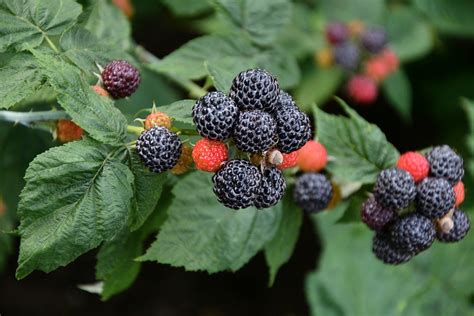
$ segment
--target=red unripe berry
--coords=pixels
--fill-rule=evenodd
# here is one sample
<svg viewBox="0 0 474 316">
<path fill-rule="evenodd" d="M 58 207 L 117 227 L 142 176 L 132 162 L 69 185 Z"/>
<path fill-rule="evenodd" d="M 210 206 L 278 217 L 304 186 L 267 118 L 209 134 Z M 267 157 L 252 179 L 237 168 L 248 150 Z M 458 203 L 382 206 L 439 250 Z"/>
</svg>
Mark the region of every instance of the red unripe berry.
<svg viewBox="0 0 474 316">
<path fill-rule="evenodd" d="M 83 129 L 70 120 L 62 119 L 64 120 L 59 120 L 57 123 L 56 135 L 58 140 L 63 143 L 77 140 L 81 139 L 81 138 L 83 134 Z"/>
<path fill-rule="evenodd" d="M 415 182 L 419 182 L 428 176 L 429 170 L 429 163 L 425 156 L 417 152 L 407 152 L 401 155 L 397 162 L 397 167 L 406 171 L 411 174 Z"/>
<path fill-rule="evenodd" d="M 320 171 L 326 167 L 327 163 L 327 151 L 325 147 L 320 143 L 314 140 L 310 140 L 300 149 L 298 151 L 298 165 L 301 170 L 307 172 L 316 172 Z"/>
<path fill-rule="evenodd" d="M 386 63 L 385 64 L 385 60 L 379 57 L 373 57 L 366 62 L 364 70 L 365 75 L 366 75 L 374 80 L 378 82 L 382 81 L 389 75 L 390 71 Z"/>
<path fill-rule="evenodd" d="M 123 13 L 123 14 L 129 18 L 133 17 L 134 13 L 134 8 L 132 3 L 131 0 L 113 0 L 114 5 L 118 7 Z"/>
<path fill-rule="evenodd" d="M 390 49 L 386 48 L 388 49 L 384 49 L 380 55 L 380 57 L 384 62 L 389 73 L 391 73 L 397 70 L 399 66 L 400 62 L 398 57 L 395 53 L 395 52 Z"/>
<path fill-rule="evenodd" d="M 169 129 L 171 128 L 172 122 L 170 117 L 164 113 L 160 112 L 153 112 L 146 117 L 144 124 L 145 129 L 149 130 L 150 129 L 154 127 L 159 126 L 165 127 Z"/>
<path fill-rule="evenodd" d="M 193 149 L 192 156 L 198 170 L 210 172 L 215 172 L 219 170 L 221 166 L 228 158 L 228 149 L 225 143 L 204 138 L 196 143 Z"/>
<path fill-rule="evenodd" d="M 465 194 L 464 185 L 462 181 L 460 181 L 454 186 L 455 200 L 455 206 L 458 207 L 461 205 L 464 200 L 465 196 Z"/>
<path fill-rule="evenodd" d="M 363 75 L 357 75 L 352 77 L 348 83 L 347 87 L 349 96 L 356 102 L 360 104 L 370 104 L 374 102 L 377 98 L 378 94 L 378 89 L 376 84 L 374 80 L 367 76 Z"/>
<path fill-rule="evenodd" d="M 294 167 L 297 165 L 298 155 L 298 151 L 293 151 L 293 152 L 286 154 L 287 153 L 282 153 L 283 158 L 283 162 L 276 167 L 281 170 L 282 170 Z"/>
</svg>

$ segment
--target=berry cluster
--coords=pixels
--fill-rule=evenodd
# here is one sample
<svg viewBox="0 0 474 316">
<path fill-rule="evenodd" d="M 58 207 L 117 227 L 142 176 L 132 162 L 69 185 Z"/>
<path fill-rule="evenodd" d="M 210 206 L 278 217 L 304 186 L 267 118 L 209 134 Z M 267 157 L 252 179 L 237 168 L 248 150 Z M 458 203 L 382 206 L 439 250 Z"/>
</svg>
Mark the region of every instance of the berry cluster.
<svg viewBox="0 0 474 316">
<path fill-rule="evenodd" d="M 376 257 L 387 264 L 399 264 L 409 261 L 412 257 L 429 248 L 437 238 L 440 242 L 455 242 L 461 240 L 467 233 L 470 227 L 470 223 L 466 214 L 458 208 L 464 199 L 464 186 L 461 180 L 464 174 L 463 159 L 448 146 L 444 145 L 433 148 L 426 156 L 416 152 L 408 152 L 400 156 L 396 167 L 383 170 L 379 175 L 374 186 L 373 195 L 366 200 L 361 209 L 361 219 L 368 227 L 376 232 L 373 241 L 373 251 Z"/>
<path fill-rule="evenodd" d="M 278 80 L 263 69 L 251 69 L 240 73 L 234 78 L 229 95 L 219 91 L 210 92 L 196 101 L 192 111 L 193 120 L 199 133 L 203 138 L 196 143 L 192 155 L 197 169 L 216 173 L 213 177 L 214 191 L 219 201 L 226 206 L 235 209 L 245 208 L 253 205 L 259 208 L 267 208 L 276 204 L 282 198 L 286 185 L 281 171 L 275 167 L 284 157 L 288 157 L 285 165 L 294 164 L 295 156 L 294 152 L 301 148 L 311 136 L 311 128 L 308 116 L 299 109 L 289 94 L 280 90 Z M 226 142 L 232 140 L 239 152 L 259 157 L 260 169 L 247 160 L 238 159 L 229 160 L 228 146 Z"/>
<path fill-rule="evenodd" d="M 325 167 L 327 163 L 327 152 L 324 146 L 318 142 L 310 140 L 298 151 L 297 164 L 304 173 L 297 178 L 293 195 L 295 202 L 304 210 L 311 213 L 320 211 L 326 209 L 329 205 L 333 196 L 333 188 L 331 183 L 327 177 L 321 172 Z"/>
<path fill-rule="evenodd" d="M 329 45 L 316 53 L 316 60 L 319 66 L 324 67 L 329 67 L 334 63 L 347 71 L 350 77 L 347 83 L 347 91 L 350 97 L 356 102 L 360 104 L 370 104 L 374 102 L 378 95 L 378 85 L 399 67 L 399 61 L 397 55 L 387 47 L 387 36 L 385 30 L 381 27 L 366 27 L 360 22 L 356 21 L 348 23 L 331 23 L 326 26 L 326 39 Z"/>
</svg>

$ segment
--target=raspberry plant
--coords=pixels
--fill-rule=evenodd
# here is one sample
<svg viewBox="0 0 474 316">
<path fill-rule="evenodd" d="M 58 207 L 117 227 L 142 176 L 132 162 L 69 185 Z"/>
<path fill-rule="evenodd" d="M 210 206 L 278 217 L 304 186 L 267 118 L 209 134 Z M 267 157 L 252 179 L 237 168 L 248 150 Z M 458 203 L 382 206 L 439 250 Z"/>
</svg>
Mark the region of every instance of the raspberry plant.
<svg viewBox="0 0 474 316">
<path fill-rule="evenodd" d="M 269 268 L 269 285 L 276 283 L 278 270 L 292 257 L 304 219 L 314 220 L 325 246 L 318 269 L 306 278 L 307 299 L 315 315 L 336 308 L 338 313 L 352 313 L 333 291 L 371 295 L 385 282 L 390 302 L 397 299 L 398 307 L 415 300 L 431 302 L 443 285 L 432 285 L 429 277 L 417 275 L 418 271 L 435 271 L 437 278 L 462 285 L 470 278 L 454 275 L 457 255 L 467 255 L 471 243 L 468 187 L 472 171 L 472 134 L 468 139 L 465 161 L 457 149 L 460 144 L 437 146 L 401 155 L 381 130 L 337 96 L 328 111 L 321 108 L 335 92 L 361 104 L 375 102 L 379 88 L 405 121 L 410 121 L 412 101 L 410 83 L 402 65 L 431 51 L 430 23 L 448 33 L 453 31 L 451 23 L 429 22 L 420 16 L 421 11 L 431 19 L 434 14 L 426 1 L 415 1 L 417 10 L 404 3 L 393 7 L 374 3 L 361 9 L 346 1 L 347 12 L 324 0 L 320 7 L 287 0 L 223 0 L 183 2 L 163 0 L 163 5 L 178 16 L 197 15 L 202 34 L 160 59 L 131 38 L 130 18 L 135 13 L 129 1 L 23 0 L 0 0 L 0 150 L 0 266 L 4 267 L 8 254 L 14 252 L 12 239 L 19 239 L 17 279 L 23 279 L 34 273 L 53 273 L 91 250 L 97 255 L 95 282 L 92 287 L 105 300 L 128 289 L 137 278 L 143 261 L 211 273 L 239 270 L 261 251 Z M 461 289 L 454 300 L 458 304 L 447 312 L 464 310 L 468 291 Z M 474 104 L 465 98 L 463 104 L 471 124 L 474 120 Z M 377 315 L 394 307 L 377 308 L 383 300 L 368 309 Z M 336 89 L 346 77 L 348 92 Z M 400 281 L 416 277 L 417 287 Z M 410 310 L 425 310 L 424 304 L 406 307 Z M 400 25 L 416 29 L 415 36 Z"/>
</svg>

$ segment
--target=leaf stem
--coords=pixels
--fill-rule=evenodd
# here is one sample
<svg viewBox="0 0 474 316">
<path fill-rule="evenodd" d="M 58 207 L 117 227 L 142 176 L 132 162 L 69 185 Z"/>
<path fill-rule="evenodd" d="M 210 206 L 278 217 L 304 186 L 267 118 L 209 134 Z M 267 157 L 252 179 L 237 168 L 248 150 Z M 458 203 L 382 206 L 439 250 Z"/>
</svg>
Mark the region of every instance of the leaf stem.
<svg viewBox="0 0 474 316">
<path fill-rule="evenodd" d="M 141 135 L 141 134 L 144 130 L 144 128 L 143 127 L 128 125 L 127 128 L 127 132 L 131 133 L 132 134 L 139 135 L 137 136 Z"/>
<path fill-rule="evenodd" d="M 1 111 L 0 111 L 0 121 L 12 122 L 16 124 L 19 123 L 26 126 L 31 126 L 32 123 L 40 121 L 55 121 L 61 119 L 67 119 L 69 118 L 68 114 L 64 111 L 49 111 L 27 112 Z"/>
<path fill-rule="evenodd" d="M 135 49 L 135 52 L 139 60 L 150 70 L 157 73 L 164 75 L 183 88 L 188 91 L 191 97 L 195 98 L 199 98 L 203 96 L 207 93 L 207 90 L 202 88 L 198 85 L 192 81 L 169 73 L 165 73 L 159 70 L 158 66 L 161 60 L 141 46 L 137 45 Z"/>
<path fill-rule="evenodd" d="M 49 46 L 53 49 L 55 53 L 59 54 L 60 52 L 60 50 L 58 48 L 46 34 L 45 37 L 45 38 Z"/>
</svg>

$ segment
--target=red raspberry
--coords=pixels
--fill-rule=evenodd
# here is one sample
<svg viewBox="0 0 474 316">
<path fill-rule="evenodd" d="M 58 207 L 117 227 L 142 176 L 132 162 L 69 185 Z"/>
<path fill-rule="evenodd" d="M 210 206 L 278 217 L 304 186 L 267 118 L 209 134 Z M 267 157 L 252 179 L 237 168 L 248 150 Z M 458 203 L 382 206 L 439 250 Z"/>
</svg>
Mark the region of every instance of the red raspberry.
<svg viewBox="0 0 474 316">
<path fill-rule="evenodd" d="M 92 86 L 93 90 L 98 94 L 101 96 L 110 97 L 109 93 L 101 86 L 97 85 L 93 85 L 95 86 Z"/>
<path fill-rule="evenodd" d="M 58 140 L 63 143 L 77 140 L 81 139 L 81 138 L 83 134 L 83 129 L 70 120 L 62 119 L 64 120 L 59 120 L 57 123 L 56 135 Z"/>
<path fill-rule="evenodd" d="M 276 167 L 281 170 L 282 170 L 294 167 L 297 165 L 298 155 L 298 151 L 293 151 L 293 152 L 286 154 L 287 153 L 282 153 L 283 157 L 283 162 Z"/>
<path fill-rule="evenodd" d="M 190 146 L 186 144 L 183 144 L 180 157 L 176 165 L 171 169 L 171 173 L 175 174 L 176 175 L 180 175 L 186 173 L 189 169 L 189 168 L 193 161 L 192 154 L 192 150 Z"/>
<path fill-rule="evenodd" d="M 415 182 L 419 182 L 428 176 L 429 170 L 429 162 L 424 156 L 419 153 L 415 152 L 407 152 L 401 155 L 397 162 L 397 167 L 406 171 L 411 174 Z"/>
<path fill-rule="evenodd" d="M 392 50 L 387 48 L 388 49 L 384 49 L 380 55 L 380 57 L 384 62 L 385 63 L 389 73 L 391 73 L 397 70 L 399 66 L 400 62 L 398 56 Z"/>
<path fill-rule="evenodd" d="M 389 75 L 390 71 L 387 64 L 386 64 L 385 60 L 380 57 L 373 57 L 366 62 L 364 72 L 367 76 L 378 82 L 382 81 Z"/>
<path fill-rule="evenodd" d="M 369 104 L 373 103 L 376 99 L 378 95 L 378 89 L 376 84 L 370 77 L 363 75 L 356 75 L 350 79 L 347 86 L 348 92 L 351 98 L 356 102 L 360 104 Z"/>
<path fill-rule="evenodd" d="M 209 172 L 215 172 L 219 170 L 223 162 L 225 162 L 228 158 L 228 149 L 225 143 L 204 138 L 196 143 L 193 150 L 192 157 L 196 165 L 196 169 Z"/>
<path fill-rule="evenodd" d="M 169 116 L 164 113 L 160 112 L 156 111 L 158 112 L 153 112 L 146 117 L 144 124 L 145 129 L 149 130 L 150 129 L 157 126 L 162 126 L 167 128 L 170 129 L 172 124 L 171 119 Z"/>
<path fill-rule="evenodd" d="M 464 185 L 462 181 L 460 181 L 452 188 L 454 189 L 455 197 L 455 206 L 458 207 L 464 201 L 465 195 Z"/>
<path fill-rule="evenodd" d="M 320 143 L 314 140 L 310 140 L 300 149 L 298 151 L 298 165 L 302 171 L 309 172 L 317 172 L 325 168 L 327 161 L 327 151 L 325 147 Z"/>
</svg>

